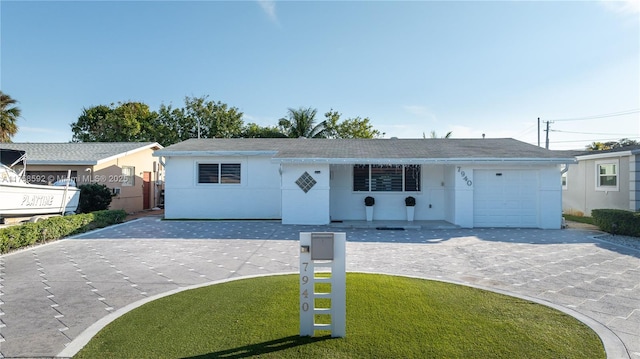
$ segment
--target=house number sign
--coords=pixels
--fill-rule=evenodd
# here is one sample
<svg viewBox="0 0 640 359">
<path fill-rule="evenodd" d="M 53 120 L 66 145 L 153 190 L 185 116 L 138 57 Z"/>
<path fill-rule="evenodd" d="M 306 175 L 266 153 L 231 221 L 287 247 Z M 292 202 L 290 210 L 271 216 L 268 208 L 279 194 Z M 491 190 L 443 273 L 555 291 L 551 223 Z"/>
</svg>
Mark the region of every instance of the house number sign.
<svg viewBox="0 0 640 359">
<path fill-rule="evenodd" d="M 300 232 L 300 275 L 299 279 L 300 319 L 300 336 L 313 336 L 316 330 L 330 331 L 332 337 L 344 337 L 346 320 L 346 284 L 345 251 L 346 234 L 329 232 L 313 233 Z M 320 323 L 315 323 L 317 318 Z M 321 284 L 317 288 L 316 284 Z"/>
<path fill-rule="evenodd" d="M 463 180 L 467 185 L 468 186 L 472 186 L 473 184 L 472 180 L 470 179 L 469 178 L 464 170 L 459 166 L 458 165 L 457 170 Z"/>
</svg>

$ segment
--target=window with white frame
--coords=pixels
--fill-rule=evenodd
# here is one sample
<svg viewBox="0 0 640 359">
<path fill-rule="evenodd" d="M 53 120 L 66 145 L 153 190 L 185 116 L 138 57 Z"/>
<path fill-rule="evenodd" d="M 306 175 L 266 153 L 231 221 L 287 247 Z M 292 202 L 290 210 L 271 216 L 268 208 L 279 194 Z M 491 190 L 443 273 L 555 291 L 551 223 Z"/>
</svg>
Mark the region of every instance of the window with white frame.
<svg viewBox="0 0 640 359">
<path fill-rule="evenodd" d="M 123 186 L 134 186 L 135 182 L 135 167 L 131 166 L 122 166 L 122 172 L 121 170 L 122 175 L 121 184 Z"/>
<path fill-rule="evenodd" d="M 565 173 L 562 173 L 561 177 L 562 189 L 566 190 L 567 188 L 567 172 L 563 172 Z"/>
<path fill-rule="evenodd" d="M 371 164 L 359 164 L 353 166 L 353 191 L 382 192 L 416 192 L 420 191 L 420 174 L 421 165 L 409 165 L 391 164 L 385 165 Z"/>
<path fill-rule="evenodd" d="M 619 178 L 618 174 L 619 162 L 618 160 L 609 160 L 605 161 L 598 161 L 595 163 L 596 175 L 596 190 L 603 191 L 618 191 L 619 185 Z"/>
<path fill-rule="evenodd" d="M 241 165 L 238 163 L 198 163 L 198 173 L 197 175 L 199 184 L 241 184 Z"/>
</svg>

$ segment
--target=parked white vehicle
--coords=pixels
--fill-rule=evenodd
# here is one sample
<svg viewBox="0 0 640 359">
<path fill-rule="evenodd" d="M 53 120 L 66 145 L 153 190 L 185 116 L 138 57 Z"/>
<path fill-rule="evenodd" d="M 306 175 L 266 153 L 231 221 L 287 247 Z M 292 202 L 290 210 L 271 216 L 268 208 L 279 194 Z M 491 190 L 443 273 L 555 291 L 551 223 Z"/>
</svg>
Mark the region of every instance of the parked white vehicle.
<svg viewBox="0 0 640 359">
<path fill-rule="evenodd" d="M 23 179 L 25 173 L 26 165 L 23 165 L 21 173 L 16 172 L 13 168 L 15 164 L 21 162 L 24 164 L 24 152 L 16 151 L 11 156 L 7 156 L 6 152 L 11 150 L 3 150 L 3 163 L 5 158 L 10 158 L 15 160 L 10 164 L 0 163 L 0 219 L 12 217 L 25 217 L 54 214 L 63 214 L 75 212 L 78 205 L 80 194 L 80 190 L 75 187 L 75 183 L 69 180 L 63 181 L 61 185 L 54 186 L 30 184 Z"/>
</svg>

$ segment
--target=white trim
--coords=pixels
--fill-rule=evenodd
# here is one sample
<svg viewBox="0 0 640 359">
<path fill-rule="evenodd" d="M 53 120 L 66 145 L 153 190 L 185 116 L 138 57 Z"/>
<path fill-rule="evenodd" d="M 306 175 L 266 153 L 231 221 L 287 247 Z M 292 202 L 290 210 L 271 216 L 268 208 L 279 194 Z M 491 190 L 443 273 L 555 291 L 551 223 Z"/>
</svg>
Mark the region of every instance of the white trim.
<svg viewBox="0 0 640 359">
<path fill-rule="evenodd" d="M 594 165 L 595 179 L 595 191 L 604 192 L 612 191 L 615 192 L 619 191 L 620 181 L 620 172 L 619 159 L 611 159 L 605 160 L 595 161 Z M 605 165 L 607 164 L 611 164 L 615 165 L 616 186 L 600 186 L 600 173 L 599 169 L 601 165 Z"/>
<path fill-rule="evenodd" d="M 338 164 L 456 164 L 460 165 L 479 164 L 503 164 L 507 163 L 514 164 L 574 164 L 578 161 L 574 158 L 552 158 L 548 159 L 540 158 L 276 158 L 271 159 L 275 163 L 315 163 Z"/>
<path fill-rule="evenodd" d="M 156 142 L 141 147 L 135 148 L 135 149 L 124 152 L 108 157 L 98 160 L 96 164 L 100 164 L 115 159 L 133 154 L 139 152 L 143 150 L 150 149 L 154 147 L 159 147 L 160 149 L 164 148 L 158 143 Z"/>
<path fill-rule="evenodd" d="M 225 156 L 229 157 L 244 156 L 275 156 L 278 151 L 181 151 L 177 150 L 173 151 L 168 151 L 158 150 L 153 153 L 153 157 L 194 157 L 217 156 Z"/>
<path fill-rule="evenodd" d="M 608 152 L 604 153 L 593 154 L 576 156 L 577 159 L 580 160 L 598 159 L 602 158 L 619 157 L 623 157 L 630 156 L 639 152 L 637 150 L 635 151 L 627 150 L 627 151 Z"/>
</svg>

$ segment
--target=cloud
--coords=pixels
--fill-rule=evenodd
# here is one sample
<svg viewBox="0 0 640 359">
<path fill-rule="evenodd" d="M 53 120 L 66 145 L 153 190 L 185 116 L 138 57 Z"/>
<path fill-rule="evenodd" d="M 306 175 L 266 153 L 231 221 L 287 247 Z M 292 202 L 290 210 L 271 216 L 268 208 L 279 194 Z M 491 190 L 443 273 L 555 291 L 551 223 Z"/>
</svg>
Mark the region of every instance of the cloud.
<svg viewBox="0 0 640 359">
<path fill-rule="evenodd" d="M 601 0 L 601 3 L 609 10 L 617 13 L 624 14 L 634 14 L 632 15 L 640 14 L 640 0 Z"/>
<path fill-rule="evenodd" d="M 402 107 L 404 111 L 422 120 L 427 120 L 437 122 L 437 117 L 428 107 L 420 105 L 406 105 Z"/>
<path fill-rule="evenodd" d="M 273 23 L 278 23 L 278 20 L 276 12 L 276 4 L 274 0 L 258 0 L 258 3 L 262 9 L 267 15 Z"/>
</svg>

